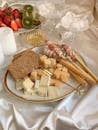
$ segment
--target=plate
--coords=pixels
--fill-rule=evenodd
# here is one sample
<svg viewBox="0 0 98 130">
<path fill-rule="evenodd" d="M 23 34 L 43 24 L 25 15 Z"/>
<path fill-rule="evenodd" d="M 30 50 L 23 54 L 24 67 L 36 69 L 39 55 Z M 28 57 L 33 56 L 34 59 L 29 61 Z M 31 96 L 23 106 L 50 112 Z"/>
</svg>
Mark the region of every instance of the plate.
<svg viewBox="0 0 98 130">
<path fill-rule="evenodd" d="M 19 2 L 21 3 L 17 2 L 16 2 L 9 4 L 10 3 L 6 3 L 4 7 L 11 7 L 12 9 L 16 9 L 16 8 L 20 10 L 22 9 L 24 5 L 29 4 L 33 6 L 34 6 L 36 12 L 37 11 L 38 13 L 38 8 L 37 10 L 35 3 L 34 5 L 32 1 L 32 3 L 28 3 L 24 2 L 25 3 Z M 32 31 L 37 29 L 40 28 L 41 24 L 40 24 L 36 26 L 34 26 L 30 29 L 20 28 L 22 29 L 19 29 L 16 33 L 15 31 L 16 36 L 18 34 L 20 34 Z M 40 19 L 41 23 L 46 19 L 42 16 L 40 16 Z"/>
<path fill-rule="evenodd" d="M 5 90 L 11 94 L 12 94 L 16 97 L 20 99 L 33 102 L 37 102 L 44 103 L 57 101 L 62 99 L 66 96 L 74 92 L 75 91 L 77 91 L 79 89 L 80 85 L 76 80 L 71 77 L 66 85 L 65 82 L 61 87 L 57 88 L 59 87 L 53 87 L 56 89 L 54 89 L 56 93 L 56 96 L 52 97 L 46 96 L 48 97 L 42 97 L 38 95 L 35 93 L 32 95 L 24 94 L 23 91 L 17 90 L 15 87 L 15 81 L 12 77 L 8 71 L 5 73 L 4 82 Z M 41 53 L 43 50 L 44 46 L 42 47 L 37 47 L 33 49 L 31 49 L 37 53 Z M 85 63 L 83 59 L 80 55 L 78 55 L 81 60 Z"/>
</svg>

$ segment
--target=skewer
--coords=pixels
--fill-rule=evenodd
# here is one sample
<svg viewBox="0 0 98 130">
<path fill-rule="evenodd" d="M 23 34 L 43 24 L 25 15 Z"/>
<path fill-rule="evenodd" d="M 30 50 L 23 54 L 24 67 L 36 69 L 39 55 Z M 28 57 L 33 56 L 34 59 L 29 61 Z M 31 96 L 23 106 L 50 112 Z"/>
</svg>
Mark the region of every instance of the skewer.
<svg viewBox="0 0 98 130">
<path fill-rule="evenodd" d="M 89 76 L 90 74 L 94 79 L 94 80 L 98 81 L 98 79 L 86 65 L 80 60 L 76 54 L 72 49 L 70 49 L 72 48 L 67 45 L 62 45 L 63 48 L 68 54 L 72 60 L 76 60 L 83 68 L 88 74 L 89 72 Z"/>
<path fill-rule="evenodd" d="M 85 87 L 89 85 L 88 84 L 85 80 L 86 79 L 83 79 L 79 76 L 71 71 L 68 72 L 81 84 L 81 85 Z"/>
<path fill-rule="evenodd" d="M 96 77 L 86 65 L 84 65 L 82 61 L 77 57 L 75 53 L 71 48 L 72 47 L 70 47 L 66 45 L 62 45 L 63 49 L 65 50 L 67 54 L 70 58 L 70 59 L 78 61 L 78 62 L 90 76 L 97 82 L 98 80 Z M 56 52 L 57 55 L 63 59 L 66 59 L 63 53 L 63 52 L 59 46 L 55 44 L 52 44 L 52 42 L 48 41 L 48 43 L 47 43 L 50 50 L 51 50 L 55 52 Z M 76 65 L 78 68 L 79 69 L 78 65 Z M 74 62 L 74 64 L 75 64 L 75 63 Z M 81 68 L 80 67 L 80 69 L 81 69 Z"/>
<path fill-rule="evenodd" d="M 75 54 L 76 61 L 77 60 L 82 67 L 83 67 L 85 71 L 89 73 L 96 81 L 97 83 L 98 79 L 87 66 L 84 64 L 83 63 Z"/>
<path fill-rule="evenodd" d="M 78 65 L 73 61 L 71 60 L 70 61 L 65 59 L 67 58 L 65 57 L 63 52 L 59 46 L 55 44 L 51 43 L 53 42 L 48 41 L 47 43 L 48 45 L 48 49 L 49 49 L 55 53 L 56 53 L 56 54 L 60 59 L 61 57 L 60 62 L 64 65 L 70 70 L 71 68 L 71 71 L 75 73 L 81 77 L 81 78 L 85 78 L 85 81 L 86 79 L 89 83 L 93 84 L 97 84 L 96 83 L 95 77 L 94 79 L 90 74 L 85 71 Z M 74 59 L 75 58 L 74 51 L 70 50 L 72 49 L 70 47 L 69 50 L 65 51 L 67 52 L 69 57 L 70 57 L 70 59 Z M 67 48 L 68 50 L 68 47 L 64 45 L 65 50 Z M 83 64 L 82 61 L 81 63 Z M 71 52 L 68 52 L 69 51 Z"/>
<path fill-rule="evenodd" d="M 92 84 L 96 84 L 96 81 L 87 73 L 81 68 L 76 64 L 75 63 L 71 63 L 71 62 L 67 60 L 61 59 L 60 62 L 61 63 L 65 66 L 70 70 L 81 77 L 82 78 L 86 80 L 90 83 Z"/>
<path fill-rule="evenodd" d="M 61 49 L 58 45 L 54 44 L 50 41 L 47 41 L 48 49 L 49 50 L 55 53 L 56 57 L 64 59 L 66 59 L 68 58 L 64 56 L 64 54 Z"/>
</svg>

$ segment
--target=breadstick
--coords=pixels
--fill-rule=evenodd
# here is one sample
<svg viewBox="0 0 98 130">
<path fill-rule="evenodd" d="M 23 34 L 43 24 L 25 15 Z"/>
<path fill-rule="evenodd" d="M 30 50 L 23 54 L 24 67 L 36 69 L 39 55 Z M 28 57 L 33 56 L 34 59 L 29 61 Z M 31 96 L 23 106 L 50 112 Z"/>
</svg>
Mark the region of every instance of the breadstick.
<svg viewBox="0 0 98 130">
<path fill-rule="evenodd" d="M 92 84 L 96 84 L 96 81 L 87 73 L 83 70 L 77 65 L 74 63 L 69 62 L 71 61 L 61 59 L 60 62 L 62 64 L 68 68 L 68 69 L 77 74 L 82 78 L 83 78 L 88 81 L 88 82 Z"/>
<path fill-rule="evenodd" d="M 68 72 L 81 84 L 81 85 L 86 87 L 88 84 L 85 80 L 76 74 L 71 71 Z"/>
<path fill-rule="evenodd" d="M 86 72 L 90 73 L 88 74 L 91 75 L 97 82 L 98 80 L 98 79 L 87 66 L 80 60 L 76 54 L 75 53 L 75 57 L 76 59 Z"/>
</svg>

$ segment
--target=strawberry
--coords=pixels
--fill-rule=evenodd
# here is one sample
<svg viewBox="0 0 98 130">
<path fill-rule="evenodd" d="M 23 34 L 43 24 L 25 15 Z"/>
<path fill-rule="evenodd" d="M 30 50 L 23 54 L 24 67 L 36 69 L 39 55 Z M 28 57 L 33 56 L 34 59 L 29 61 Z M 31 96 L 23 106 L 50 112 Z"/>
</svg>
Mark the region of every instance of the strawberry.
<svg viewBox="0 0 98 130">
<path fill-rule="evenodd" d="M 10 26 L 11 20 L 11 16 L 5 16 L 3 22 L 4 20 L 4 23 L 8 26 Z"/>
<path fill-rule="evenodd" d="M 18 26 L 13 18 L 11 21 L 10 27 L 15 31 L 18 31 Z"/>
<path fill-rule="evenodd" d="M 0 17 L 4 18 L 4 13 L 1 9 L 0 12 Z"/>
<path fill-rule="evenodd" d="M 15 21 L 14 17 L 12 15 L 10 16 L 11 18 L 11 22 L 10 26 L 14 31 L 18 31 L 18 26 L 16 22 Z"/>
<path fill-rule="evenodd" d="M 20 14 L 20 11 L 18 9 L 14 9 L 13 12 L 14 13 Z"/>
<path fill-rule="evenodd" d="M 14 17 L 15 21 L 20 29 L 21 27 L 22 29 L 22 22 L 21 17 L 22 17 L 21 13 L 18 9 L 14 9 L 12 12 L 12 14 Z"/>
<path fill-rule="evenodd" d="M 22 20 L 20 18 L 16 18 L 15 21 L 19 28 L 22 28 Z"/>
<path fill-rule="evenodd" d="M 16 18 L 21 18 L 21 14 L 19 10 L 18 9 L 14 9 L 12 12 L 12 14 L 15 18 L 18 17 Z"/>
<path fill-rule="evenodd" d="M 0 22 L 0 27 L 7 27 L 6 24 L 4 24 L 1 20 Z"/>
<path fill-rule="evenodd" d="M 2 17 L 0 17 L 0 21 L 2 21 Z"/>
<path fill-rule="evenodd" d="M 12 9 L 10 8 L 5 8 L 3 11 L 4 14 L 6 15 L 10 15 L 12 13 Z"/>
</svg>

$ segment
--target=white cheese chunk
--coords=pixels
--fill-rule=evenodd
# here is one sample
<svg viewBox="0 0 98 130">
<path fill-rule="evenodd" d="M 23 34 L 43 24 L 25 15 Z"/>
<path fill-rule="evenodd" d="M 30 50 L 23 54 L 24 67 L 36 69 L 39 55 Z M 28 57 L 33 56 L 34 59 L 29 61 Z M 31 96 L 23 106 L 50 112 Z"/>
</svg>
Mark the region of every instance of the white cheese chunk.
<svg viewBox="0 0 98 130">
<path fill-rule="evenodd" d="M 23 82 L 23 86 L 24 90 L 28 90 L 32 88 L 34 85 L 34 84 L 29 77 L 26 77 Z"/>
</svg>

